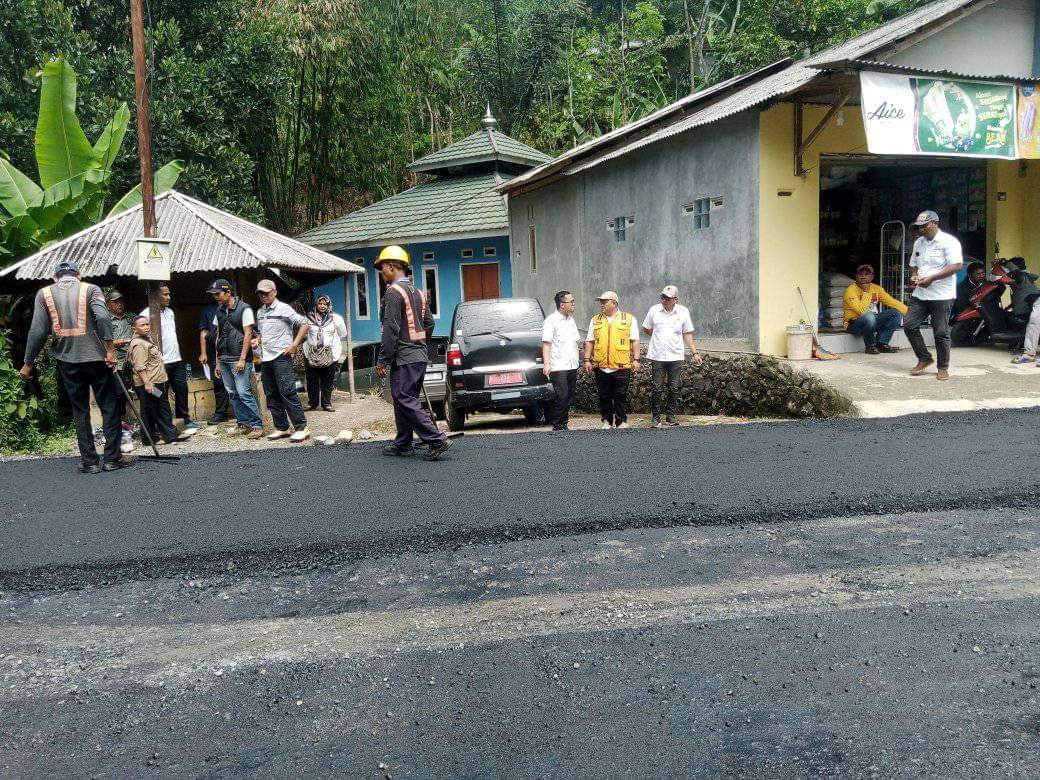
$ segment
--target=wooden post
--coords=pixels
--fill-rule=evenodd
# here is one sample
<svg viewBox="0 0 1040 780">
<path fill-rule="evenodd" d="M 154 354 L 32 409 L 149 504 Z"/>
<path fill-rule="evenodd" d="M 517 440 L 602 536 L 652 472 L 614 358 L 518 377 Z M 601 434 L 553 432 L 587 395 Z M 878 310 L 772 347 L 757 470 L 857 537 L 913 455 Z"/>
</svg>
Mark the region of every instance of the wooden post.
<svg viewBox="0 0 1040 780">
<path fill-rule="evenodd" d="M 354 364 L 352 350 L 352 323 L 350 287 L 350 279 L 353 274 L 344 274 L 344 289 L 345 313 L 344 317 L 347 333 L 347 353 L 348 383 L 351 404 L 356 400 L 355 390 Z"/>
<path fill-rule="evenodd" d="M 131 25 L 135 79 L 135 106 L 139 153 L 144 237 L 155 238 L 157 234 L 154 198 L 154 186 L 152 162 L 147 79 L 146 46 L 144 34 L 142 0 L 130 0 Z M 162 354 L 163 349 L 162 338 L 161 315 L 158 299 L 159 284 L 149 281 L 146 285 L 150 321 L 152 325 L 150 338 Z"/>
</svg>

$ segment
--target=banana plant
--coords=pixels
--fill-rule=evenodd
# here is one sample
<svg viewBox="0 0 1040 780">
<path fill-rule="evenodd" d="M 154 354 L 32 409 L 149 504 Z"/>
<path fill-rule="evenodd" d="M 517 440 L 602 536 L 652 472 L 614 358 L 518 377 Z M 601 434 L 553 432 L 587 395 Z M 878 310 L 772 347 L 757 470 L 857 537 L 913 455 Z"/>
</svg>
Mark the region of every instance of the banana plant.
<svg viewBox="0 0 1040 780">
<path fill-rule="evenodd" d="M 15 260 L 94 224 L 106 216 L 104 208 L 113 166 L 119 154 L 130 121 L 130 112 L 126 103 L 121 104 L 95 142 L 89 142 L 76 117 L 76 73 L 64 58 L 60 57 L 45 64 L 43 70 L 39 112 L 35 137 L 35 152 L 39 175 L 39 184 L 12 165 L 7 154 L 0 150 L 0 263 Z M 174 160 L 161 167 L 155 174 L 156 195 L 173 187 L 183 169 L 181 161 Z M 106 215 L 117 214 L 142 202 L 139 187 L 135 187 L 116 202 Z"/>
</svg>

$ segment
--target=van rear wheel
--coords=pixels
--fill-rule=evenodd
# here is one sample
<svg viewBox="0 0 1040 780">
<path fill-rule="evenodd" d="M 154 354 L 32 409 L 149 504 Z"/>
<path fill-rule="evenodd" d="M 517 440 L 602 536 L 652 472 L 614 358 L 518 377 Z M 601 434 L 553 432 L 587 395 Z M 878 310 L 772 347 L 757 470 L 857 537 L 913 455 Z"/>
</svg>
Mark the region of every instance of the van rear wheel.
<svg viewBox="0 0 1040 780">
<path fill-rule="evenodd" d="M 465 420 L 465 412 L 457 408 L 452 401 L 451 393 L 448 393 L 443 404 L 444 414 L 448 427 L 449 431 L 455 432 L 464 430 Z"/>
</svg>

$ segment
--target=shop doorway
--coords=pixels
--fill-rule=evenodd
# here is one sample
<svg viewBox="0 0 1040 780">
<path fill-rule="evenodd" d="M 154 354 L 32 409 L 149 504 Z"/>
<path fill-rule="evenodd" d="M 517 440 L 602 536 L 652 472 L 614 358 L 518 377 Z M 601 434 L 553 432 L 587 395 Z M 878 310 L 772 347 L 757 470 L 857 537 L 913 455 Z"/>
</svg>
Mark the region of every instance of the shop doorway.
<svg viewBox="0 0 1040 780">
<path fill-rule="evenodd" d="M 960 240 L 966 257 L 986 258 L 986 161 L 912 157 L 826 156 L 821 161 L 820 194 L 820 326 L 823 331 L 843 329 L 840 292 L 850 283 L 857 266 L 867 262 L 875 268 L 875 280 L 895 297 L 906 301 L 910 296 L 908 259 L 917 233 L 910 225 L 921 211 L 934 208 L 940 216 L 942 227 Z"/>
</svg>

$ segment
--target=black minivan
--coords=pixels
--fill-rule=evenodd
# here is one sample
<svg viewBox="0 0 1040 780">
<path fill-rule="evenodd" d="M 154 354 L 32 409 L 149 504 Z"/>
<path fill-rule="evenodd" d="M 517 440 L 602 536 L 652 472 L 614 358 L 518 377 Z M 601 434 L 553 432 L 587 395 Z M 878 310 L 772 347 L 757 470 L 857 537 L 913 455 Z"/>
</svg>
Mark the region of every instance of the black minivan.
<svg viewBox="0 0 1040 780">
<path fill-rule="evenodd" d="M 482 411 L 508 412 L 520 408 L 528 422 L 535 423 L 542 420 L 546 406 L 555 394 L 543 372 L 541 335 L 544 314 L 539 301 L 531 298 L 475 300 L 458 304 L 454 311 L 447 356 L 447 387 L 444 407 L 449 429 L 453 431 L 463 430 L 467 413 Z"/>
</svg>

